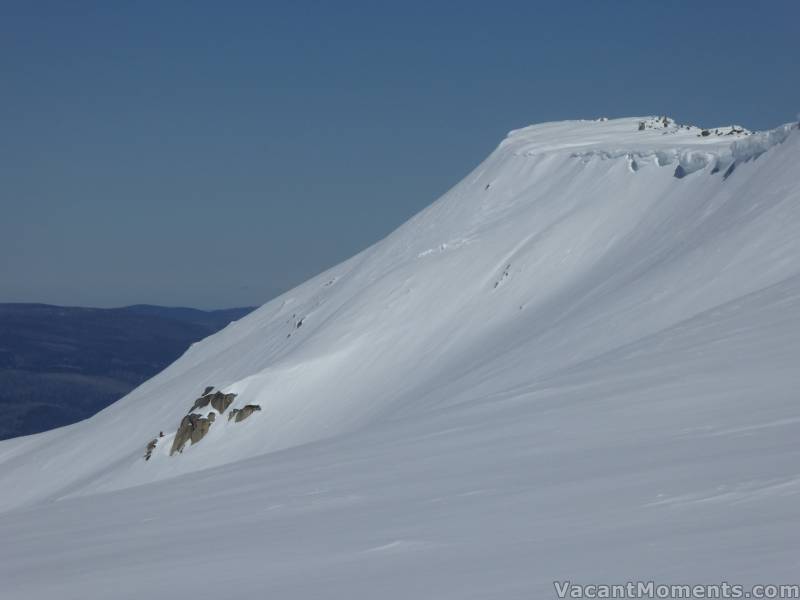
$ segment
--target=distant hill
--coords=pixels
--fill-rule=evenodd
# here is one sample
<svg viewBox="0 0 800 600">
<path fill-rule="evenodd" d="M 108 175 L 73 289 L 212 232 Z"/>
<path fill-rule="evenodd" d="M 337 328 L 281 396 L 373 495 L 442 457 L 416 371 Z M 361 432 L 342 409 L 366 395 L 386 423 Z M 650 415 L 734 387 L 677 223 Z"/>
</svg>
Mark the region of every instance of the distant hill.
<svg viewBox="0 0 800 600">
<path fill-rule="evenodd" d="M 253 307 L 206 311 L 189 308 L 140 305 L 111 309 L 64 307 L 40 304 L 0 303 L 0 439 L 35 433 L 76 422 L 92 415 L 115 401 L 177 359 L 192 343 L 202 339 L 251 312 Z"/>
</svg>

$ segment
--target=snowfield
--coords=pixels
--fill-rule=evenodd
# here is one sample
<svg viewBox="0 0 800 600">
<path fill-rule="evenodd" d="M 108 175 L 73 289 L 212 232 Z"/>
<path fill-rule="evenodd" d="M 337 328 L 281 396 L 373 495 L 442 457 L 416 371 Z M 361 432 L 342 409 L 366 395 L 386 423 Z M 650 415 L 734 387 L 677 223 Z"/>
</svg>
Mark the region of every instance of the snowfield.
<svg viewBox="0 0 800 600">
<path fill-rule="evenodd" d="M 555 599 L 554 580 L 582 583 L 800 583 L 800 132 L 794 123 L 760 134 L 733 127 L 704 130 L 649 117 L 539 124 L 512 132 L 481 165 L 436 202 L 377 244 L 282 296 L 195 346 L 166 370 L 88 421 L 35 436 L 0 442 L 0 596 L 3 600 L 188 598 Z M 229 410 L 256 403 L 262 410 L 237 423 L 220 413 L 203 439 L 170 457 L 170 446 L 179 424 L 206 385 L 238 395 Z M 144 461 L 145 446 L 164 431 L 150 460 Z"/>
</svg>

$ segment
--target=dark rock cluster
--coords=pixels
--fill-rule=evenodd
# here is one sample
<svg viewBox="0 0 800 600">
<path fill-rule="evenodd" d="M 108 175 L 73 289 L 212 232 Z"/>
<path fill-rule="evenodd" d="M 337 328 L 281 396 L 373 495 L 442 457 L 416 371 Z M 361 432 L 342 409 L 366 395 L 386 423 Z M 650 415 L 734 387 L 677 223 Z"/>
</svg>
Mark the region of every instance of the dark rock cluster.
<svg viewBox="0 0 800 600">
<path fill-rule="evenodd" d="M 728 128 L 716 129 L 712 131 L 708 129 L 703 129 L 697 137 L 707 137 L 712 135 L 719 136 L 744 135 L 751 135 L 752 132 L 743 128 L 732 125 Z"/>
<path fill-rule="evenodd" d="M 183 417 L 174 439 L 170 454 L 173 455 L 177 452 L 181 452 L 187 442 L 194 444 L 198 442 L 207 434 L 214 419 L 202 417 L 200 414 L 192 413 Z"/>
<path fill-rule="evenodd" d="M 662 116 L 653 118 L 646 121 L 640 121 L 638 124 L 638 130 L 643 131 L 646 129 L 660 129 L 667 128 L 671 126 L 677 126 L 675 121 L 666 116 Z"/>
<path fill-rule="evenodd" d="M 260 405 L 249 404 L 240 409 L 234 409 L 230 412 L 228 416 L 228 420 L 234 419 L 235 422 L 240 422 L 244 420 L 257 411 L 261 411 Z"/>
<path fill-rule="evenodd" d="M 220 391 L 215 392 L 213 386 L 207 386 L 200 397 L 193 404 L 188 413 L 181 420 L 170 450 L 170 456 L 182 452 L 187 443 L 193 444 L 197 443 L 204 438 L 216 420 L 217 413 L 224 414 L 236 398 L 236 394 L 227 394 Z M 233 409 L 228 414 L 228 421 L 241 422 L 257 411 L 261 411 L 261 406 L 249 403 L 240 409 Z M 144 459 L 149 461 L 158 443 L 158 437 L 147 443 Z M 209 406 L 217 412 L 210 412 L 205 416 L 195 411 L 209 407 Z M 164 437 L 163 431 L 159 437 Z"/>
<path fill-rule="evenodd" d="M 146 453 L 144 457 L 146 461 L 150 459 L 153 451 L 154 451 L 156 447 L 158 442 L 158 438 L 153 438 L 147 445 L 146 449 Z"/>
<path fill-rule="evenodd" d="M 191 411 L 206 407 L 210 404 L 212 408 L 219 412 L 221 415 L 228 408 L 235 398 L 236 394 L 225 394 L 219 391 L 212 393 L 213 387 L 205 389 L 207 390 L 204 395 L 197 399 L 190 410 Z"/>
</svg>

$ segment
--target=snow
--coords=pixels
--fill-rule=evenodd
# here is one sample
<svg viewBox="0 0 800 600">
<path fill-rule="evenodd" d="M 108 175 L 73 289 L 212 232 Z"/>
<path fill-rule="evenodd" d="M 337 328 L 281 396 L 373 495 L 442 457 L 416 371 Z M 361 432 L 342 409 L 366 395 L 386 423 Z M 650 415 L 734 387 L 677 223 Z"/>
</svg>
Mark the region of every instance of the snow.
<svg viewBox="0 0 800 600">
<path fill-rule="evenodd" d="M 444 196 L 376 245 L 300 286 L 193 347 L 171 367 L 92 419 L 59 430 L 0 443 L 0 574 L 4 598 L 138 598 L 149 595 L 202 598 L 552 598 L 554 579 L 596 584 L 651 578 L 664 583 L 792 583 L 800 569 L 795 546 L 800 531 L 797 358 L 800 348 L 800 136 L 794 123 L 765 133 L 702 133 L 701 129 L 645 118 L 547 123 L 513 131 L 483 163 Z M 239 424 L 219 415 L 205 438 L 172 457 L 168 451 L 180 420 L 207 384 L 239 395 L 228 410 L 258 403 L 263 409 Z M 150 461 L 143 459 L 146 444 L 164 430 Z"/>
</svg>

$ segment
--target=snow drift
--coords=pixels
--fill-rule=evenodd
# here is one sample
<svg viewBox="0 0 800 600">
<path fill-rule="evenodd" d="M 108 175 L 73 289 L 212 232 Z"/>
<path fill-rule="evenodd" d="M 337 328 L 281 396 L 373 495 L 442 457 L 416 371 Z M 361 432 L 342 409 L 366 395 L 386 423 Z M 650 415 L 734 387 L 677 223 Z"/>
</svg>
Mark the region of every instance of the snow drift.
<svg viewBox="0 0 800 600">
<path fill-rule="evenodd" d="M 800 140 L 795 123 L 754 135 L 738 127 L 703 130 L 665 119 L 640 118 L 542 124 L 512 132 L 488 158 L 447 194 L 377 244 L 282 296 L 193 347 L 168 369 L 92 419 L 52 432 L 0 443 L 0 577 L 17 598 L 39 598 L 57 589 L 63 597 L 104 598 L 113 581 L 116 599 L 188 589 L 194 598 L 241 597 L 267 590 L 281 597 L 514 598 L 553 597 L 553 579 L 621 581 L 651 576 L 693 583 L 791 577 L 798 569 L 794 541 L 800 532 L 797 359 L 800 354 Z M 245 422 L 216 417 L 202 439 L 170 457 L 175 430 L 206 385 L 236 396 L 229 410 L 260 406 Z M 225 569 L 194 585 L 184 576 L 212 563 Z M 145 446 L 162 430 L 166 434 L 146 461 Z M 32 576 L 44 566 L 51 577 Z"/>
</svg>

